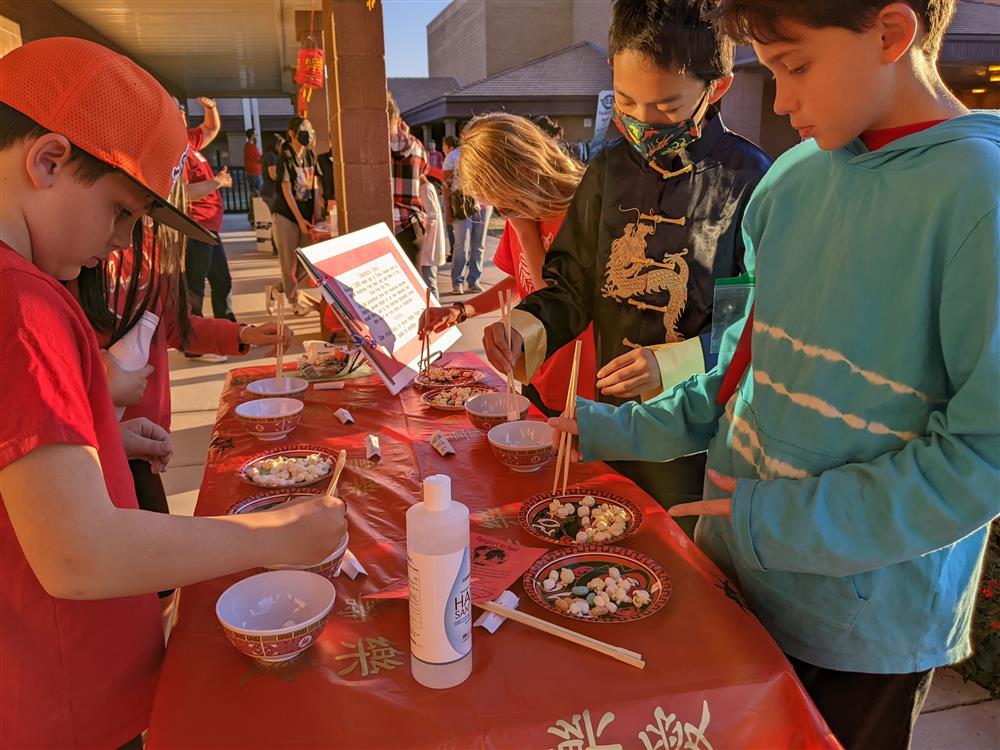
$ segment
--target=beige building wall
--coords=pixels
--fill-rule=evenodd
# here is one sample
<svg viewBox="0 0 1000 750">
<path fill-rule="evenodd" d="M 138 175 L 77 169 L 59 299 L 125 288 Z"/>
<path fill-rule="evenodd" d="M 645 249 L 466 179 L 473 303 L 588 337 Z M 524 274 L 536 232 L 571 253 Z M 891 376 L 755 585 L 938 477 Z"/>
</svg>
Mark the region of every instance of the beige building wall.
<svg viewBox="0 0 1000 750">
<path fill-rule="evenodd" d="M 456 77 L 464 86 L 487 77 L 487 7 L 491 0 L 455 0 L 427 26 L 427 36 L 429 77 Z M 490 40 L 494 45 L 502 40 Z M 499 29 L 491 32 L 498 33 Z"/>
<path fill-rule="evenodd" d="M 612 0 L 572 0 L 572 44 L 584 41 L 590 41 L 606 51 L 611 17 Z"/>
<path fill-rule="evenodd" d="M 20 25 L 4 16 L 0 16 L 0 58 L 8 52 L 22 45 Z"/>
<path fill-rule="evenodd" d="M 487 33 L 486 54 L 487 76 L 518 66 L 550 53 L 569 47 L 572 43 L 572 0 L 518 0 L 514 2 L 503 0 L 480 0 L 486 10 Z"/>
</svg>

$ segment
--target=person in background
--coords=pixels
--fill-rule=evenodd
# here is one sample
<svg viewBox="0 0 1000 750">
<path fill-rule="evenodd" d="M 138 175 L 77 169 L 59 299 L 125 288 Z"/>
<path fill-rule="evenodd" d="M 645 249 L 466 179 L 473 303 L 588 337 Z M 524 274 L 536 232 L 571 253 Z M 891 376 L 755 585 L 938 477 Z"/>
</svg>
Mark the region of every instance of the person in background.
<svg viewBox="0 0 1000 750">
<path fill-rule="evenodd" d="M 245 131 L 246 142 L 244 145 L 244 164 L 247 184 L 251 195 L 259 195 L 263 185 L 262 170 L 262 155 L 257 145 L 255 132 L 252 128 Z"/>
<path fill-rule="evenodd" d="M 399 108 L 391 94 L 387 90 L 387 112 L 389 120 L 390 151 L 393 181 L 393 229 L 396 239 L 415 268 L 420 268 L 420 251 L 417 241 L 418 235 L 426 231 L 426 213 L 420 197 L 420 184 L 428 168 L 426 152 L 418 140 L 410 134 L 408 126 L 401 118 Z"/>
<path fill-rule="evenodd" d="M 201 150 L 212 142 L 220 131 L 221 123 L 215 100 L 202 96 L 198 101 L 204 109 L 204 117 L 201 124 L 188 130 L 189 149 L 184 164 L 183 178 L 187 186 L 188 214 L 205 228 L 218 235 L 222 228 L 224 212 L 220 189 L 232 187 L 232 179 L 226 166 L 216 175 Z M 231 298 L 232 282 L 224 247 L 221 240 L 215 246 L 193 239 L 186 245 L 185 272 L 191 310 L 194 315 L 202 315 L 206 280 L 211 288 L 211 302 L 214 317 L 235 321 Z M 224 355 L 186 353 L 187 358 L 210 362 L 225 362 Z M 188 124 L 186 107 L 178 104 L 184 125 Z"/>
<path fill-rule="evenodd" d="M 285 139 L 279 134 L 268 134 L 268 141 L 265 151 L 261 157 L 261 168 L 262 186 L 260 190 L 261 196 L 270 208 L 273 212 L 276 194 L 277 167 L 280 155 Z"/>
<path fill-rule="evenodd" d="M 447 136 L 443 139 L 442 182 L 441 180 L 442 194 L 442 208 L 444 213 L 449 246 L 447 258 L 447 262 L 452 262 L 455 242 L 454 223 L 454 218 L 451 211 L 450 200 L 450 180 L 444 178 L 443 170 L 444 164 L 449 154 L 459 147 L 459 140 L 454 136 Z"/>
<path fill-rule="evenodd" d="M 310 227 L 324 218 L 324 201 L 317 171 L 317 156 L 311 147 L 315 139 L 313 128 L 307 117 L 296 116 L 290 119 L 287 132 L 287 141 L 278 164 L 276 174 L 277 195 L 273 215 L 273 237 L 277 249 L 281 271 L 281 280 L 266 290 L 266 304 L 268 311 L 272 309 L 277 295 L 284 294 L 295 315 L 307 315 L 313 308 L 300 301 L 298 288 L 300 280 L 296 249 L 311 243 Z"/>
<path fill-rule="evenodd" d="M 332 212 L 336 205 L 335 194 L 334 172 L 332 148 L 318 155 L 318 166 L 325 207 L 325 218 L 331 217 Z"/>
<path fill-rule="evenodd" d="M 454 295 L 463 295 L 466 291 L 479 293 L 484 290 L 479 284 L 483 268 L 483 253 L 485 246 L 486 234 L 493 207 L 459 197 L 464 196 L 456 183 L 460 171 L 461 146 L 457 145 L 445 158 L 443 169 L 448 194 L 446 199 L 454 226 L 453 264 L 451 269 L 452 291 Z M 454 214 L 459 208 L 470 213 L 464 216 Z"/>
<path fill-rule="evenodd" d="M 420 189 L 420 197 L 426 212 L 425 230 L 420 241 L 420 269 L 421 275 L 435 297 L 439 297 L 437 282 L 438 268 L 446 263 L 447 249 L 447 242 L 445 230 L 445 221 L 436 186 L 444 178 L 440 169 L 430 169 L 421 180 Z"/>
<path fill-rule="evenodd" d="M 428 161 L 430 168 L 439 170 L 443 168 L 444 155 L 437 148 L 437 143 L 433 140 L 429 140 L 427 144 Z"/>
</svg>

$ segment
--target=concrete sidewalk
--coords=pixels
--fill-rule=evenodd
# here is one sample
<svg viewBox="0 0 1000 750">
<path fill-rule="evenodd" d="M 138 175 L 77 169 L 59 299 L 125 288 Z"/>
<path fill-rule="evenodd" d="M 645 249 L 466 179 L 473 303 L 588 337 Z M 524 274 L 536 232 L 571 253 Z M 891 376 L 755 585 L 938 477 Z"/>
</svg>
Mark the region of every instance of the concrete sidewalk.
<svg viewBox="0 0 1000 750">
<path fill-rule="evenodd" d="M 175 456 L 164 479 L 172 513 L 191 514 L 195 506 L 223 381 L 229 368 L 272 363 L 274 358 L 261 358 L 252 352 L 247 358 L 232 358 L 224 364 L 209 364 L 192 361 L 171 350 L 170 357 Z M 917 725 L 913 750 L 1000 750 L 1000 701 L 991 699 L 986 690 L 967 682 L 953 670 L 938 670 L 926 704 Z M 263 289 L 279 277 L 277 259 L 256 250 L 254 235 L 247 227 L 245 216 L 226 216 L 224 240 L 234 282 L 233 297 L 234 308 L 240 321 L 252 324 L 266 321 Z M 496 314 L 471 320 L 461 326 L 463 336 L 453 350 L 482 352 L 481 335 L 483 328 L 500 317 Z M 301 352 L 301 340 L 319 336 L 319 316 L 314 314 L 305 318 L 289 317 L 289 325 L 293 328 L 298 345 L 293 345 L 290 353 L 294 356 Z M 481 284 L 486 288 L 503 278 L 503 274 L 488 261 Z M 444 303 L 457 299 L 446 292 L 452 288 L 446 272 L 438 277 Z M 491 260 L 498 240 L 488 238 L 486 257 Z"/>
</svg>

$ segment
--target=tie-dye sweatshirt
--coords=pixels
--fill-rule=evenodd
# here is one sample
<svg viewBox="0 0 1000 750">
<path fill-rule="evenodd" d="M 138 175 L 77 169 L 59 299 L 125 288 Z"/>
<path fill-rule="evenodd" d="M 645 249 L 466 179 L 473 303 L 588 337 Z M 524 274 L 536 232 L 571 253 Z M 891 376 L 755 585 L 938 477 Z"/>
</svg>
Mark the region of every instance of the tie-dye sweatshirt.
<svg viewBox="0 0 1000 750">
<path fill-rule="evenodd" d="M 708 448 L 708 467 L 739 478 L 732 500 L 732 517 L 702 517 L 695 540 L 735 581 L 784 651 L 814 665 L 845 671 L 906 673 L 958 661 L 969 654 L 969 624 L 989 523 L 1000 510 L 1000 116 L 978 113 L 956 118 L 869 152 L 859 140 L 836 152 L 824 152 L 809 140 L 778 159 L 750 200 L 743 224 L 745 243 L 755 252 L 757 284 L 751 367 L 724 408 L 714 401 L 743 323 L 728 330 L 719 366 L 644 404 L 611 405 L 578 402 L 582 452 L 587 459 L 663 461 Z M 706 498 L 726 494 L 706 485 Z"/>
</svg>

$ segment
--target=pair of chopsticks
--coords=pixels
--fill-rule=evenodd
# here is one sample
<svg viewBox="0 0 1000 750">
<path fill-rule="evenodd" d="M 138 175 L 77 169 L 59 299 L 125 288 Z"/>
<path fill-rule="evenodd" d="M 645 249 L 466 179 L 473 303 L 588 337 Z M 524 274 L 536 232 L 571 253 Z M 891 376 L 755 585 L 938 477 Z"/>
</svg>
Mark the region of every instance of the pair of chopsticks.
<svg viewBox="0 0 1000 750">
<path fill-rule="evenodd" d="M 511 324 L 512 294 L 511 290 L 501 290 L 501 319 L 505 333 L 505 339 L 509 350 L 511 347 Z M 514 376 L 512 370 L 508 369 L 506 373 L 507 391 L 506 401 L 507 417 L 508 421 L 517 421 L 519 416 L 515 400 L 513 396 L 516 392 Z"/>
<path fill-rule="evenodd" d="M 276 344 L 276 380 L 279 388 L 283 377 L 284 347 L 283 330 L 285 295 L 283 293 L 278 296 L 276 307 L 276 314 L 277 330 L 279 338 Z"/>
<path fill-rule="evenodd" d="M 342 472 L 346 464 L 347 455 L 346 450 L 342 449 L 339 453 L 337 461 L 334 468 L 332 478 L 328 486 L 325 495 L 334 495 Z"/>
<path fill-rule="evenodd" d="M 555 472 L 552 489 L 553 494 L 559 485 L 560 475 L 562 475 L 562 493 L 565 494 L 568 481 L 572 441 L 572 436 L 564 431 L 560 436 Z M 570 419 L 575 419 L 576 395 L 578 387 L 579 369 L 582 345 L 581 341 L 577 340 L 575 346 L 569 385 L 566 397 L 565 408 L 562 417 Z"/>
<path fill-rule="evenodd" d="M 425 337 L 421 340 L 421 349 L 420 358 L 418 364 L 418 369 L 420 373 L 424 373 L 429 370 L 431 361 L 431 340 L 430 336 L 431 332 L 427 329 Z M 429 288 L 425 290 L 425 311 L 430 309 L 431 295 L 431 291 Z"/>
<path fill-rule="evenodd" d="M 515 621 L 551 635 L 555 636 L 606 655 L 639 669 L 644 669 L 645 663 L 641 654 L 603 642 L 522 612 L 518 610 L 506 607 L 493 601 L 487 601 L 475 604 L 480 608 Z"/>
</svg>

